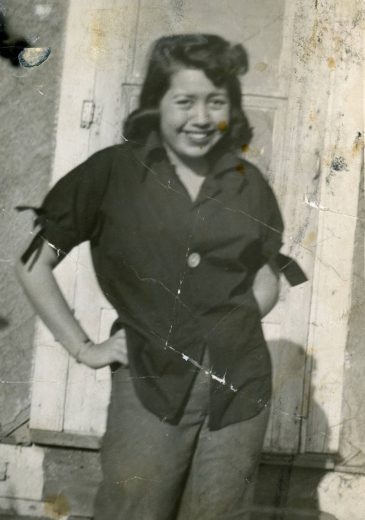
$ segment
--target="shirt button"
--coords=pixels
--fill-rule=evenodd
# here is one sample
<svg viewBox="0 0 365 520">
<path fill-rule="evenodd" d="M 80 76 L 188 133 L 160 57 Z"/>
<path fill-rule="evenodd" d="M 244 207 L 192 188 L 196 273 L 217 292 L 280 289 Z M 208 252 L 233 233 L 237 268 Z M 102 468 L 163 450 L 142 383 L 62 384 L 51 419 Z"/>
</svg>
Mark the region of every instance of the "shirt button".
<svg viewBox="0 0 365 520">
<path fill-rule="evenodd" d="M 200 264 L 201 258 L 200 254 L 196 252 L 192 252 L 188 257 L 187 262 L 189 267 L 194 268 L 198 266 Z"/>
</svg>

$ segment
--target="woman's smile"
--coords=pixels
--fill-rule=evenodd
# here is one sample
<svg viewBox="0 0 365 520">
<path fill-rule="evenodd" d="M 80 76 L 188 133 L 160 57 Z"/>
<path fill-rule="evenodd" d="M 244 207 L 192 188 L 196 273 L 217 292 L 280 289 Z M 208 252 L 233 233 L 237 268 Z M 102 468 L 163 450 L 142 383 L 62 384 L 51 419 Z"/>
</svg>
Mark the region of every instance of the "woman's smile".
<svg viewBox="0 0 365 520">
<path fill-rule="evenodd" d="M 183 132 L 185 133 L 187 137 L 191 142 L 192 144 L 196 143 L 200 145 L 203 144 L 207 144 L 214 135 L 215 131 L 204 132 L 194 131 L 190 131 L 184 130 Z"/>
</svg>

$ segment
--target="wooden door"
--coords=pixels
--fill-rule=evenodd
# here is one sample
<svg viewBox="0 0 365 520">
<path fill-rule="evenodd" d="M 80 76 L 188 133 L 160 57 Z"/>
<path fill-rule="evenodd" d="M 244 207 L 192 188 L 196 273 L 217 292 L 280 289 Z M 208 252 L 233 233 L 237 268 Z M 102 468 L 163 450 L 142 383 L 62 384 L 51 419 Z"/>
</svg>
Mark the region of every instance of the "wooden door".
<svg viewBox="0 0 365 520">
<path fill-rule="evenodd" d="M 259 166 L 274 188 L 286 223 L 284 247 L 303 267 L 311 281 L 291 289 L 283 279 L 279 305 L 264 319 L 264 329 L 271 351 L 274 369 L 274 393 L 271 419 L 264 450 L 275 453 L 324 452 L 332 450 L 321 444 L 315 434 L 321 416 L 314 404 L 318 396 L 311 383 L 315 356 L 317 370 L 324 372 L 325 349 L 314 348 L 312 317 L 321 312 L 313 309 L 323 288 L 318 289 L 323 256 L 334 253 L 335 243 L 327 252 L 327 214 L 318 216 L 324 185 L 321 162 L 324 145 L 324 130 L 332 115 L 325 88 L 319 92 L 313 78 L 330 87 L 332 79 L 327 63 L 315 54 L 308 60 L 299 53 L 304 44 L 310 49 L 314 27 L 320 27 L 315 7 L 306 8 L 306 19 L 302 16 L 304 4 L 280 0 L 210 0 L 205 2 L 161 0 L 153 3 L 141 0 L 133 7 L 123 0 L 97 0 L 90 9 L 89 2 L 71 0 L 63 77 L 58 136 L 53 182 L 92 153 L 123 140 L 122 120 L 137 105 L 149 45 L 157 36 L 176 33 L 216 33 L 245 45 L 250 57 L 250 69 L 243 81 L 243 105 L 256 134 L 244 156 Z M 96 447 L 104 430 L 110 386 L 109 369 L 94 371 L 77 364 L 52 339 L 43 325 L 38 324 L 31 424 L 33 438 L 77 446 Z M 88 245 L 84 243 L 66 259 L 57 270 L 57 274 L 78 317 L 92 339 L 98 341 L 107 337 L 115 312 L 101 294 L 92 271 Z M 90 100 L 95 104 L 94 121 L 89 129 L 81 129 L 79 119 L 83 100 Z M 350 221 L 346 227 L 348 250 L 341 252 L 342 266 L 351 255 L 351 234 L 355 230 Z M 335 23 L 329 17 L 327 47 L 330 54 Z M 321 256 L 316 260 L 317 233 L 322 237 Z M 348 205 L 354 204 L 356 188 L 350 190 Z M 339 296 L 346 299 L 348 290 L 342 286 Z M 334 280 L 325 276 L 326 285 L 329 291 Z M 303 440 L 302 431 L 312 432 Z M 317 280 L 313 292 L 313 272 Z M 308 333 L 312 347 L 308 352 Z M 326 333 L 320 339 L 326 345 Z M 346 328 L 346 323 L 341 323 L 341 332 Z M 321 388 L 322 396 L 329 394 Z"/>
</svg>

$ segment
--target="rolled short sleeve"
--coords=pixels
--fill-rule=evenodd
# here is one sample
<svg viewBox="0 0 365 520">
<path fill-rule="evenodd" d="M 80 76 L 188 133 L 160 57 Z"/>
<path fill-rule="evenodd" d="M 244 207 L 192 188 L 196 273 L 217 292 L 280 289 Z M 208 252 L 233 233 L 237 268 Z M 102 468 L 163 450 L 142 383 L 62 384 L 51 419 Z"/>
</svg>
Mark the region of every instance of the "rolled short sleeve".
<svg viewBox="0 0 365 520">
<path fill-rule="evenodd" d="M 113 146 L 95 154 L 86 161 L 72 170 L 59 180 L 49 192 L 39 208 L 32 208 L 28 206 L 19 206 L 17 210 L 33 209 L 37 216 L 35 223 L 39 231 L 29 247 L 22 256 L 22 260 L 25 264 L 36 250 L 37 252 L 32 262 L 32 266 L 45 242 L 55 249 L 60 259 L 70 252 L 75 246 L 94 237 L 99 225 L 100 213 L 100 207 L 109 182 L 113 163 Z"/>
</svg>

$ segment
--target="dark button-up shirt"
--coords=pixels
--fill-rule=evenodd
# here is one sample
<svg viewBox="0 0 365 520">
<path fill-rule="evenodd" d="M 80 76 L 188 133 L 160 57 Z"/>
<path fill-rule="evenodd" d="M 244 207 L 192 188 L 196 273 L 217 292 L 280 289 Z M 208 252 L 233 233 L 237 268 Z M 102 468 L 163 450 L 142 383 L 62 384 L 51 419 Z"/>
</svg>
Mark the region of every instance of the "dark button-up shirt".
<svg viewBox="0 0 365 520">
<path fill-rule="evenodd" d="M 192 202 L 169 160 L 157 132 L 153 132 L 144 146 L 127 143 L 102 150 L 66 175 L 51 189 L 38 213 L 42 230 L 39 235 L 65 254 L 82 241 L 90 241 L 93 263 L 102 291 L 118 313 L 120 322 L 126 330 L 130 367 L 137 393 L 144 406 L 162 419 L 173 423 L 179 420 L 196 374 L 195 365 L 201 364 L 205 347 L 209 350 L 210 366 L 204 368 L 211 373 L 210 428 L 215 429 L 256 416 L 271 397 L 271 362 L 262 331 L 259 310 L 252 291 L 253 278 L 264 263 L 276 258 L 282 243 L 283 222 L 273 192 L 257 168 L 232 153 L 226 153 L 212 163 L 196 201 Z"/>
</svg>

